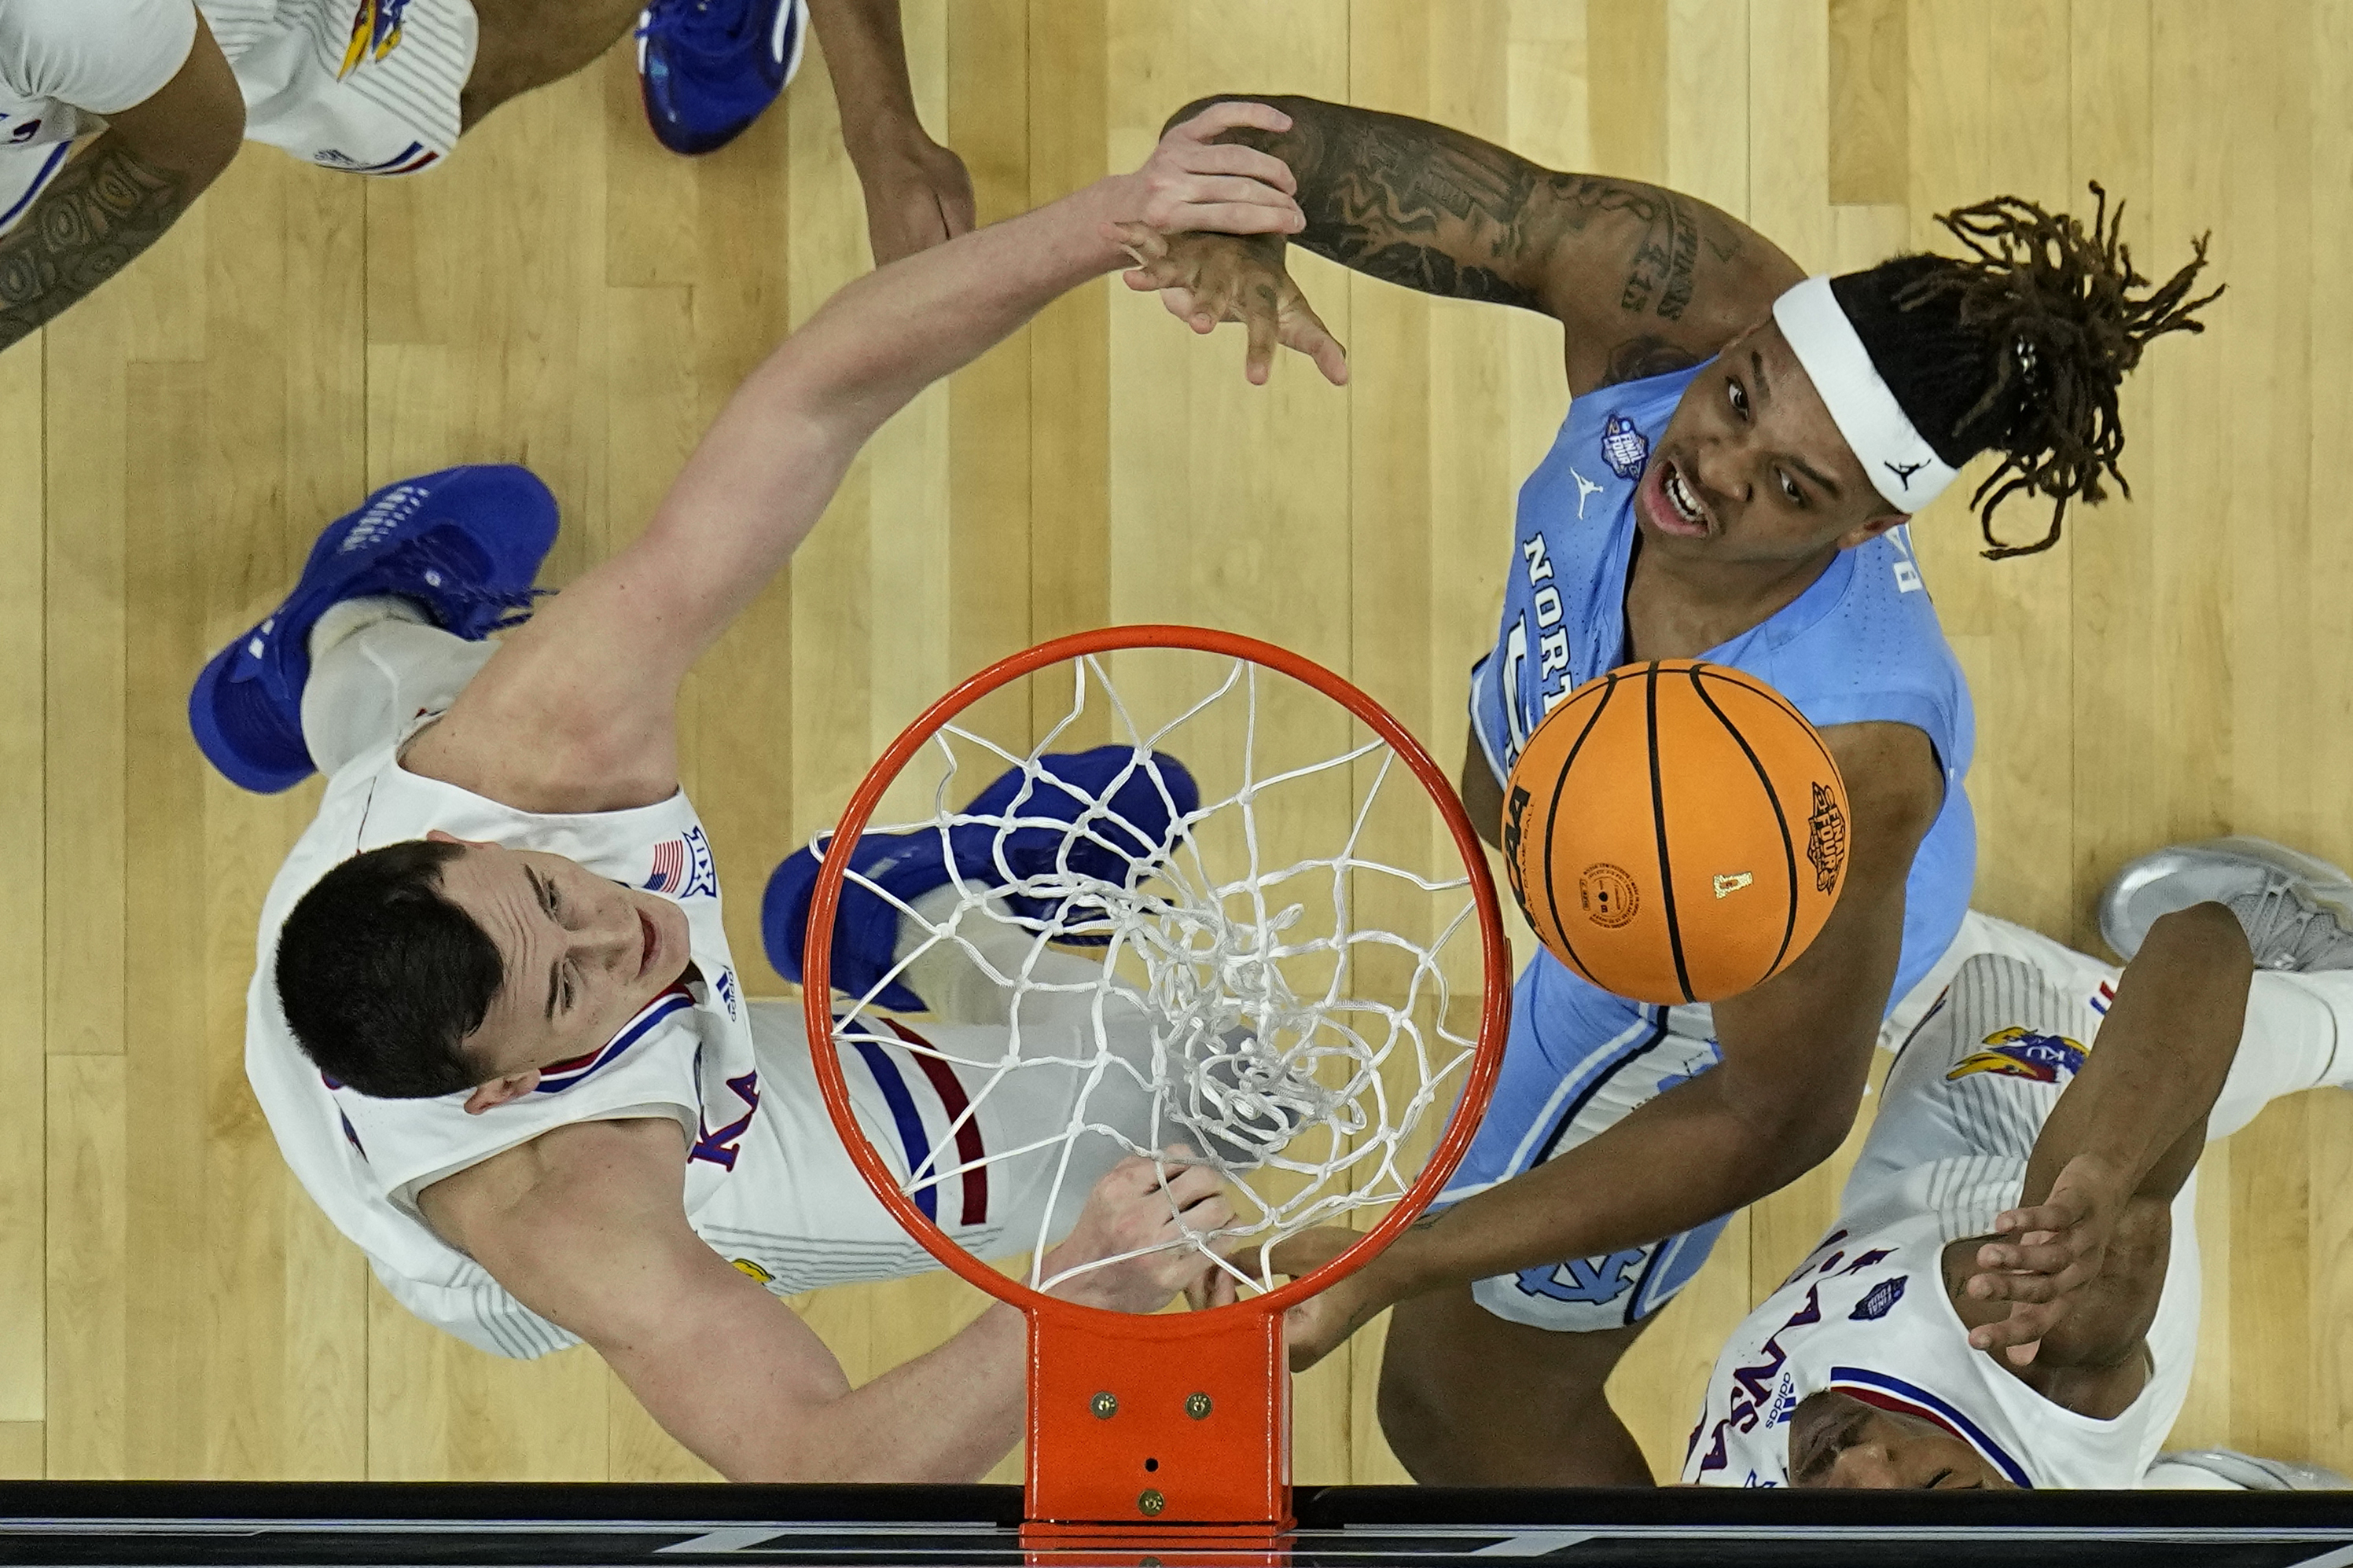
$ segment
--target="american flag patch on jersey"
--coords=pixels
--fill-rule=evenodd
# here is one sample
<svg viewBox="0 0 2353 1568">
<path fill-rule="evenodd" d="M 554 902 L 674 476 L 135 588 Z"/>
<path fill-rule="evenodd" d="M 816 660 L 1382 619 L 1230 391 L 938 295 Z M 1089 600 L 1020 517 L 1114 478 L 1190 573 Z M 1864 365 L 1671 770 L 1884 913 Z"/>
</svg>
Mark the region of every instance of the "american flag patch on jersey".
<svg viewBox="0 0 2353 1568">
<path fill-rule="evenodd" d="M 653 848 L 650 869 L 643 889 L 680 899 L 696 896 L 716 896 L 715 871 L 705 836 L 698 826 L 680 837 L 661 841 Z"/>
</svg>

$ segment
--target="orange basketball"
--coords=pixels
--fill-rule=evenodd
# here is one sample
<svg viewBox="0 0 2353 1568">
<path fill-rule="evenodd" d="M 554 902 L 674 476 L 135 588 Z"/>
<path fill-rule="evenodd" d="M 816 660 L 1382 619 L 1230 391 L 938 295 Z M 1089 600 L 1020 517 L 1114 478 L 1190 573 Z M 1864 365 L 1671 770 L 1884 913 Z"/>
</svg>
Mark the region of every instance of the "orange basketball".
<svg viewBox="0 0 2353 1568">
<path fill-rule="evenodd" d="M 1715 1001 L 1746 992 L 1791 963 L 1818 935 L 1841 893 L 1848 851 L 1849 805 L 1839 771 L 1811 724 L 1767 684 L 1727 667 L 1690 660 L 1663 660 L 1618 668 L 1573 690 L 1531 735 L 1505 788 L 1504 844 L 1510 881 L 1522 910 L 1548 950 L 1572 970 L 1615 994 L 1654 1004 Z"/>
</svg>

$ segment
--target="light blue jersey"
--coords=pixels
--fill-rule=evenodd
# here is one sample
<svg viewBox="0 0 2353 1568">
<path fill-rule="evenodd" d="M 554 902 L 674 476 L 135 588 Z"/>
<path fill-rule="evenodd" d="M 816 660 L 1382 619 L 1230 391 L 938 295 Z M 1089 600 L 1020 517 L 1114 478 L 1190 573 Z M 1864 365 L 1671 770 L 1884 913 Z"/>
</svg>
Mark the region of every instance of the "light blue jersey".
<svg viewBox="0 0 2353 1568">
<path fill-rule="evenodd" d="M 1905 527 L 1836 555 L 1814 584 L 1767 621 L 1700 657 L 1757 675 L 1785 695 L 1819 728 L 1869 721 L 1908 723 L 1928 735 L 1945 775 L 1945 797 L 1907 878 L 1904 941 L 1888 1006 L 1909 991 L 1948 947 L 1967 910 L 1975 871 L 1975 824 L 1962 784 L 1974 747 L 1974 714 L 1962 673 L 1944 637 L 1912 552 Z M 1551 449 L 1521 488 L 1512 569 L 1496 647 L 1472 672 L 1472 729 L 1501 784 L 1536 725 L 1578 685 L 1630 660 L 1623 601 L 1636 533 L 1634 498 L 1650 453 L 1702 366 L 1596 391 L 1575 400 Z M 1504 1075 L 1479 1136 L 1446 1197 L 1456 1200 L 1574 1147 L 1714 1059 L 1704 1009 L 1667 1010 L 1605 993 L 1541 952 L 1520 976 Z M 1498 1315 L 1556 1328 L 1596 1328 L 1633 1321 L 1664 1304 L 1703 1261 L 1720 1223 L 1650 1247 L 1480 1282 L 1474 1293 Z"/>
<path fill-rule="evenodd" d="M 1917 982 L 1949 944 L 1968 907 L 1975 872 L 1975 826 L 1962 782 L 1974 749 L 1974 714 L 1963 676 L 1943 634 L 1912 552 L 1906 527 L 1839 554 L 1806 593 L 1760 625 L 1699 657 L 1756 675 L 1787 696 L 1817 727 L 1877 721 L 1910 724 L 1928 735 L 1946 776 L 1945 800 L 1915 858 L 1907 883 L 1905 940 L 1890 1002 Z M 1650 449 L 1701 367 L 1604 389 L 1576 400 L 1550 451 L 1520 489 L 1515 556 L 1495 649 L 1472 670 L 1472 728 L 1501 784 L 1535 726 L 1577 686 L 1630 660 L 1623 602 L 1635 531 L 1634 497 Z M 1558 984 L 1544 985 L 1546 1011 L 1573 1010 L 1609 1035 L 1631 1021 L 1640 1005 L 1611 996 L 1558 966 Z"/>
</svg>

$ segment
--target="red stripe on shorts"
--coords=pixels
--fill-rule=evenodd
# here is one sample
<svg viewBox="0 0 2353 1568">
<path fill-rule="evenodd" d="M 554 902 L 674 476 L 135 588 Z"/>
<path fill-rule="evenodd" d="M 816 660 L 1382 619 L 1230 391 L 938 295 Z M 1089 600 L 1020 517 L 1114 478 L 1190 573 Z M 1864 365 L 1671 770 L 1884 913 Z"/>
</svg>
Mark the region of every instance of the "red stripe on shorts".
<svg viewBox="0 0 2353 1568">
<path fill-rule="evenodd" d="M 937 1094 L 955 1130 L 955 1139 L 962 1170 L 964 1202 L 960 1223 L 968 1226 L 986 1223 L 987 1201 L 987 1176 L 985 1152 L 976 1116 L 968 1115 L 969 1100 L 953 1069 L 934 1053 L 935 1047 L 895 1019 L 885 1020 L 891 1029 L 913 1048 L 911 1055 Z"/>
</svg>

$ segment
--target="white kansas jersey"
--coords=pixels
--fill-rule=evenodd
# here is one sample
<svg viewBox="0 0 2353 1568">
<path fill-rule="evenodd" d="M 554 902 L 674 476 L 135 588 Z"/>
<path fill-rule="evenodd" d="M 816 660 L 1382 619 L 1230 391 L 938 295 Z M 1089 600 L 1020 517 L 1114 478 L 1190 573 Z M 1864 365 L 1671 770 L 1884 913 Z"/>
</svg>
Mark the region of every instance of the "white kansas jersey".
<svg viewBox="0 0 2353 1568">
<path fill-rule="evenodd" d="M 2036 1135 L 2092 1043 L 2109 994 L 2105 984 L 2084 993 L 2063 992 L 2041 968 L 2010 956 L 1971 957 L 1908 1043 L 1889 1076 L 1879 1115 L 1843 1194 L 1840 1224 L 1785 1284 L 1741 1323 L 1716 1362 L 1683 1472 L 1684 1481 L 1723 1485 L 1788 1486 L 1789 1424 L 1799 1401 L 1824 1389 L 1927 1421 L 1960 1438 L 2019 1487 L 2133 1488 L 2158 1453 L 2179 1412 L 2190 1377 L 2199 1311 L 2193 1182 L 2176 1199 L 2169 1268 L 2147 1342 L 2153 1371 L 2136 1401 L 2116 1419 L 2095 1420 L 2049 1402 L 1986 1353 L 1974 1350 L 1944 1284 L 1941 1256 L 1947 1242 L 1988 1233 L 1999 1213 L 2017 1204 Z"/>
<path fill-rule="evenodd" d="M 753 1135 L 761 1094 L 750 1026 L 723 927 L 718 887 L 703 828 L 682 793 L 650 806 L 587 816 L 528 814 L 402 769 L 389 742 L 343 766 L 329 782 L 316 819 L 291 851 L 262 906 L 257 969 L 248 997 L 247 1071 L 282 1151 L 305 1189 L 343 1232 L 364 1249 L 389 1291 L 416 1315 L 485 1350 L 513 1356 L 536 1356 L 574 1342 L 571 1337 L 522 1306 L 474 1262 L 434 1236 L 416 1206 L 420 1189 L 561 1125 L 597 1120 L 670 1116 L 687 1138 L 685 1205 L 690 1221 L 729 1213 L 722 1200 L 731 1188 L 776 1181 L 780 1145 Z M 376 1100 L 329 1082 L 301 1051 L 281 1010 L 273 979 L 279 932 L 296 901 L 330 869 L 355 853 L 438 830 L 459 837 L 565 855 L 596 874 L 672 899 L 686 915 L 694 978 L 653 1001 L 598 1052 L 547 1068 L 534 1092 L 475 1116 L 465 1113 L 463 1093 L 430 1100 Z"/>
</svg>

